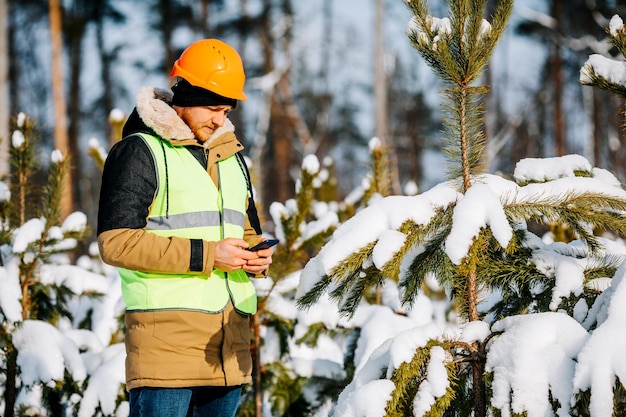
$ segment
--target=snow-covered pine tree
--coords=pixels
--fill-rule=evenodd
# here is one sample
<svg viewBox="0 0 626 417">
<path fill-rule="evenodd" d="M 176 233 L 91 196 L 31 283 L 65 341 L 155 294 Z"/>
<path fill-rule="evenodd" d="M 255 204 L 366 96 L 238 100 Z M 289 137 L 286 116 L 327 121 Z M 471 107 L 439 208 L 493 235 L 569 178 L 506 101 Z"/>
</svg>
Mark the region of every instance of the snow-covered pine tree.
<svg viewBox="0 0 626 417">
<path fill-rule="evenodd" d="M 111 415 L 117 407 L 116 398 L 122 387 L 119 378 L 108 381 L 113 392 L 111 401 L 105 401 L 107 394 L 95 385 L 102 381 L 90 377 L 115 355 L 111 351 L 104 353 L 117 330 L 113 305 L 107 304 L 115 301 L 115 294 L 108 296 L 110 282 L 106 277 L 70 263 L 68 255 L 88 232 L 86 215 L 77 211 L 62 219 L 60 203 L 65 175 L 70 165 L 70 159 L 56 150 L 52 152 L 47 175 L 43 175 L 37 152 L 38 138 L 34 123 L 22 113 L 15 118 L 9 158 L 13 168 L 11 177 L 0 183 L 0 379 L 0 404 L 3 416 L 26 415 Z"/>
<path fill-rule="evenodd" d="M 328 293 L 348 318 L 356 314 L 371 282 L 389 278 L 399 283 L 401 302 L 409 308 L 418 306 L 422 286 L 432 276 L 445 288 L 464 320 L 458 329 L 420 327 L 397 333 L 359 362 L 352 382 L 341 392 L 333 416 L 358 415 L 366 398 L 369 416 L 420 416 L 553 415 L 586 415 L 608 417 L 605 410 L 619 410 L 621 398 L 596 387 L 609 386 L 622 393 L 621 381 L 626 378 L 613 355 L 604 355 L 606 372 L 595 372 L 592 349 L 603 345 L 600 336 L 611 331 L 621 316 L 618 297 L 625 270 L 619 267 L 624 259 L 623 245 L 612 243 L 611 234 L 626 235 L 626 191 L 612 174 L 593 167 L 579 155 L 519 161 L 514 174 L 515 182 L 481 172 L 483 135 L 481 98 L 485 87 L 476 85 L 505 27 L 511 12 L 512 1 L 498 1 L 490 23 L 483 19 L 488 1 L 449 0 L 449 17 L 440 19 L 430 15 L 425 0 L 406 0 L 414 16 L 407 30 L 413 45 L 444 82 L 446 150 L 450 161 L 450 181 L 414 197 L 390 196 L 366 208 L 341 225 L 331 239 L 305 267 L 297 294 L 299 305 L 310 308 Z M 537 236 L 527 225 L 532 222 L 547 231 L 555 225 L 567 227 L 576 239 L 569 242 L 550 242 L 550 236 Z M 606 281 L 612 277 L 615 289 L 607 289 Z M 605 332 L 594 333 L 595 326 L 602 326 Z M 614 320 L 606 317 L 613 310 Z"/>
</svg>

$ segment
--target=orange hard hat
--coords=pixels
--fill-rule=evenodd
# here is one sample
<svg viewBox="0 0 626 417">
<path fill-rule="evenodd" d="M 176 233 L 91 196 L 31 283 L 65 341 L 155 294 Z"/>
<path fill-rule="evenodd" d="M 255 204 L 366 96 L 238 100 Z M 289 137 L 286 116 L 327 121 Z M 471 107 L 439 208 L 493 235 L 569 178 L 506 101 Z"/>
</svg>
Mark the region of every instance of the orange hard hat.
<svg viewBox="0 0 626 417">
<path fill-rule="evenodd" d="M 205 39 L 193 43 L 184 50 L 172 68 L 171 77 L 179 76 L 185 79 L 192 85 L 206 89 L 225 97 L 240 100 L 248 100 L 244 92 L 245 76 L 242 61 L 239 55 L 231 46 L 217 39 Z"/>
</svg>

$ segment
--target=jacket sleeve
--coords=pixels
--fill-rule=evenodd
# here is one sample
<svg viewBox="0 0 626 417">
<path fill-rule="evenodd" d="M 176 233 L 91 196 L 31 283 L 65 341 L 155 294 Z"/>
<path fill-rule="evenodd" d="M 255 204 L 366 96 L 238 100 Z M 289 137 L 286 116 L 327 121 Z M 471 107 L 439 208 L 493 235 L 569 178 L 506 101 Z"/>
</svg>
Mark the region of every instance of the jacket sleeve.
<svg viewBox="0 0 626 417">
<path fill-rule="evenodd" d="M 128 269 L 162 273 L 181 274 L 201 273 L 209 276 L 213 268 L 215 246 L 215 242 L 199 241 L 193 241 L 189 239 L 173 237 L 169 238 L 146 232 L 145 229 L 127 229 L 121 228 L 103 232 L 98 235 L 98 244 L 101 256 L 104 262 L 111 265 Z M 198 268 L 193 267 L 194 263 L 191 258 L 193 242 L 198 242 L 197 250 L 201 252 L 201 262 Z"/>
<path fill-rule="evenodd" d="M 139 136 L 129 136 L 113 146 L 107 158 L 103 172 L 98 215 L 98 245 L 103 261 L 113 266 L 149 272 L 172 273 L 195 273 L 200 272 L 209 275 L 213 268 L 215 242 L 211 242 L 175 237 L 165 237 L 146 232 L 147 219 L 150 206 L 157 189 L 157 180 L 154 162 L 149 149 Z"/>
</svg>

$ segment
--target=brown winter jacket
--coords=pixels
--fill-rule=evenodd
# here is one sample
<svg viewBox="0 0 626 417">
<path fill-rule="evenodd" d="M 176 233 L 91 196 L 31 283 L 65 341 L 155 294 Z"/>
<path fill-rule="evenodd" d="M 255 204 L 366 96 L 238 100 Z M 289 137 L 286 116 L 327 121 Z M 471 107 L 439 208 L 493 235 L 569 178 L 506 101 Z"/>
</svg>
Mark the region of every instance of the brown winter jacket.
<svg viewBox="0 0 626 417">
<path fill-rule="evenodd" d="M 217 186 L 216 163 L 241 151 L 243 147 L 236 137 L 230 121 L 216 131 L 203 147 L 195 140 L 191 131 L 170 106 L 171 91 L 143 88 L 137 96 L 137 106 L 124 127 L 124 139 L 113 146 L 107 158 L 103 174 L 98 217 L 98 244 L 102 259 L 113 266 L 142 271 L 181 274 L 200 272 L 208 276 L 213 269 L 215 242 L 195 240 L 177 237 L 165 237 L 145 232 L 149 208 L 158 186 L 154 162 L 147 146 L 135 133 L 147 133 L 186 147 L 206 169 Z M 126 377 L 128 390 L 138 387 L 232 386 L 249 382 L 251 373 L 249 318 L 238 313 L 229 304 L 224 311 L 216 314 L 184 310 L 156 311 L 126 311 Z M 252 245 L 261 240 L 254 201 L 250 198 L 243 239 Z"/>
</svg>

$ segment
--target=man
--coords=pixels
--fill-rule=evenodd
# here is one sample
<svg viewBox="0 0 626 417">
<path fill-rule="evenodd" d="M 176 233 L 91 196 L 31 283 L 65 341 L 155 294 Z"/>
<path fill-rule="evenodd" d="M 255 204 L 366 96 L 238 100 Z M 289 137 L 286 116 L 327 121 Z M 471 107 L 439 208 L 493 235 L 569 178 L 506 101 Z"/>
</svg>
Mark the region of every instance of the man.
<svg viewBox="0 0 626 417">
<path fill-rule="evenodd" d="M 250 251 L 245 249 L 263 240 L 253 199 L 247 168 L 239 152 L 243 149 L 227 116 L 240 100 L 247 100 L 244 90 L 245 76 L 240 57 L 232 47 L 216 39 L 206 39 L 191 44 L 174 64 L 171 75 L 179 80 L 170 91 L 144 87 L 138 94 L 136 106 L 124 127 L 122 140 L 112 147 L 104 167 L 98 217 L 98 241 L 100 253 L 105 262 L 118 267 L 126 309 L 126 382 L 130 400 L 130 415 L 138 417 L 234 416 L 240 399 L 241 385 L 250 382 L 252 364 L 250 352 L 249 316 L 256 312 L 256 292 L 248 276 L 263 277 L 272 261 L 272 249 Z"/>
</svg>

